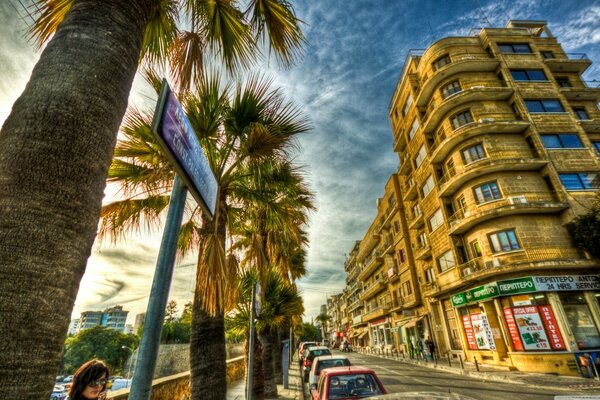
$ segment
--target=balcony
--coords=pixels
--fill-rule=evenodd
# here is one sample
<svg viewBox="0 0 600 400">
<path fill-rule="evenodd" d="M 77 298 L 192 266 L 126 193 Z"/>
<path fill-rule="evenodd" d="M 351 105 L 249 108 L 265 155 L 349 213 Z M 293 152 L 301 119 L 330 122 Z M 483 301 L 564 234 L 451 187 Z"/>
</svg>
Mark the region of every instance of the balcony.
<svg viewBox="0 0 600 400">
<path fill-rule="evenodd" d="M 600 81 L 582 81 L 581 86 L 571 87 L 560 87 L 561 92 L 568 100 L 579 101 L 591 101 L 598 102 L 600 99 Z"/>
<path fill-rule="evenodd" d="M 363 320 L 363 316 L 361 315 L 359 315 L 352 318 L 352 327 L 364 324 Z"/>
<path fill-rule="evenodd" d="M 350 312 L 355 310 L 359 308 L 364 306 L 364 301 L 359 299 L 353 302 L 349 305 L 348 310 Z"/>
<path fill-rule="evenodd" d="M 572 72 L 582 74 L 593 62 L 588 58 L 587 54 L 581 53 L 568 53 L 565 58 L 558 58 L 546 59 L 544 60 L 549 69 L 553 72 Z"/>
<path fill-rule="evenodd" d="M 381 250 L 377 249 L 370 258 L 366 259 L 364 264 L 364 268 L 359 274 L 357 278 L 360 281 L 365 281 L 368 276 L 370 276 L 373 271 L 382 264 L 383 260 L 383 255 Z"/>
<path fill-rule="evenodd" d="M 424 219 L 422 211 L 417 213 L 411 213 L 409 217 L 409 229 L 419 229 L 424 223 Z"/>
<path fill-rule="evenodd" d="M 410 159 L 410 153 L 406 153 L 401 156 L 401 158 L 398 173 L 401 175 L 407 175 L 412 169 L 412 167 Z"/>
<path fill-rule="evenodd" d="M 590 119 L 586 120 L 578 120 L 577 122 L 581 127 L 583 129 L 588 133 L 600 133 L 600 119 Z"/>
<path fill-rule="evenodd" d="M 395 266 L 388 269 L 388 273 L 387 274 L 389 283 L 390 282 L 394 282 L 398 280 L 400 276 L 398 273 L 397 266 L 396 268 Z"/>
<path fill-rule="evenodd" d="M 405 149 L 406 145 L 407 145 L 407 141 L 406 134 L 405 136 L 402 132 L 395 136 L 394 141 L 393 147 L 394 151 L 398 153 Z"/>
<path fill-rule="evenodd" d="M 543 214 L 558 213 L 563 211 L 569 207 L 568 202 L 564 201 L 558 200 L 556 194 L 551 192 L 546 191 L 544 192 L 530 192 L 514 196 L 510 196 L 479 205 L 475 210 L 459 210 L 448 219 L 450 225 L 449 234 L 456 235 L 464 233 L 476 225 L 489 220 L 511 215 L 534 214 Z"/>
<path fill-rule="evenodd" d="M 413 177 L 407 177 L 403 183 L 402 186 L 403 196 L 403 200 L 406 201 L 411 201 L 415 199 L 417 195 L 417 190 L 415 181 Z"/>
<path fill-rule="evenodd" d="M 375 308 L 371 310 L 363 315 L 363 320 L 366 322 L 385 316 L 389 313 L 391 308 L 391 304 L 387 302 L 387 304 L 382 305 Z"/>
<path fill-rule="evenodd" d="M 429 244 L 430 243 L 420 243 L 420 242 L 415 246 L 414 251 L 414 253 L 415 259 L 419 260 L 423 260 L 427 259 L 431 257 L 431 248 Z"/>
<path fill-rule="evenodd" d="M 445 79 L 453 74 L 465 72 L 484 72 L 495 71 L 499 64 L 498 60 L 480 55 L 476 56 L 472 55 L 464 55 L 457 57 L 452 57 L 452 62 L 435 71 L 429 79 L 424 83 L 418 96 L 415 101 L 416 107 L 423 107 L 426 105 L 439 84 Z"/>
<path fill-rule="evenodd" d="M 430 133 L 435 130 L 450 111 L 461 104 L 477 101 L 501 101 L 509 99 L 514 92 L 514 88 L 504 87 L 494 87 L 474 86 L 451 96 L 438 105 L 434 105 L 433 110 L 423 126 L 423 133 Z"/>
<path fill-rule="evenodd" d="M 548 164 L 548 161 L 537 158 L 494 158 L 492 159 L 486 158 L 461 167 L 456 167 L 445 174 L 439 181 L 439 196 L 450 196 L 464 184 L 470 180 L 480 175 L 498 172 L 519 171 L 536 171 L 540 170 Z"/>
<path fill-rule="evenodd" d="M 482 118 L 477 122 L 471 123 L 458 128 L 446 135 L 445 131 L 437 135 L 436 139 L 430 147 L 430 159 L 432 163 L 437 163 L 441 162 L 454 150 L 455 146 L 468 138 L 484 134 L 515 134 L 524 132 L 529 126 L 529 122 L 514 120 L 499 120 L 492 118 Z"/>
<path fill-rule="evenodd" d="M 363 291 L 359 296 L 360 300 L 365 300 L 370 298 L 387 288 L 387 279 L 381 279 L 376 281 L 363 290 Z"/>
</svg>

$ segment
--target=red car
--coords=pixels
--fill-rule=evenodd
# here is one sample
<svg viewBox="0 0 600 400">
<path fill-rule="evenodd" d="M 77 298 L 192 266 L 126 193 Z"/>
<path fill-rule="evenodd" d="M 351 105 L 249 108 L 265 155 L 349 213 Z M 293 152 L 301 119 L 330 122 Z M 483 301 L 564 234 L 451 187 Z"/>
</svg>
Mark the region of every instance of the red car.
<svg viewBox="0 0 600 400">
<path fill-rule="evenodd" d="M 347 367 L 336 367 L 324 369 L 320 375 L 316 390 L 312 390 L 312 400 L 347 400 L 358 399 L 381 395 L 388 393 L 374 371 L 369 368 L 358 366 L 349 366 Z"/>
</svg>

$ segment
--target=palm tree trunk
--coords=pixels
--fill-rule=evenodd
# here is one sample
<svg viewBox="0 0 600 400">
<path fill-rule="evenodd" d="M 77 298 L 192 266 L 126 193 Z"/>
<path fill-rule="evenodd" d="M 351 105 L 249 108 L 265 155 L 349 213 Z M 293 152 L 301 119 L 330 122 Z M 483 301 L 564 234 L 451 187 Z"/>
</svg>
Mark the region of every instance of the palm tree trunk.
<svg viewBox="0 0 600 400">
<path fill-rule="evenodd" d="M 111 161 L 119 126 L 126 109 L 128 97 L 138 63 L 144 32 L 150 9 L 158 0 L 80 0 L 75 2 L 42 54 L 23 93 L 16 102 L 0 133 L 0 276 L 0 341 L 4 350 L 0 353 L 0 392 L 4 399 L 48 399 L 60 362 L 60 356 L 77 292 L 96 234 L 107 171 Z"/>
<path fill-rule="evenodd" d="M 254 353 L 253 378 L 253 386 L 252 391 L 254 400 L 265 400 L 265 377 L 263 371 L 263 357 L 264 351 L 263 347 L 261 343 L 258 339 L 258 336 L 255 331 L 254 349 Z"/>
<path fill-rule="evenodd" d="M 277 334 L 273 335 L 274 339 L 273 346 L 272 345 L 273 351 L 273 361 L 274 371 L 276 379 L 276 384 L 283 384 L 282 358 L 283 345 L 282 342 L 282 329 L 276 329 L 276 333 Z"/>
<path fill-rule="evenodd" d="M 190 347 L 190 368 L 191 400 L 224 400 L 226 396 L 226 354 L 224 328 L 224 318 L 223 314 L 212 317 L 200 308 L 198 301 L 194 301 L 192 323 Z"/>
<path fill-rule="evenodd" d="M 258 336 L 263 347 L 263 363 L 264 385 L 265 398 L 277 398 L 277 387 L 275 373 L 273 366 L 273 335 L 272 328 L 268 328 Z"/>
</svg>

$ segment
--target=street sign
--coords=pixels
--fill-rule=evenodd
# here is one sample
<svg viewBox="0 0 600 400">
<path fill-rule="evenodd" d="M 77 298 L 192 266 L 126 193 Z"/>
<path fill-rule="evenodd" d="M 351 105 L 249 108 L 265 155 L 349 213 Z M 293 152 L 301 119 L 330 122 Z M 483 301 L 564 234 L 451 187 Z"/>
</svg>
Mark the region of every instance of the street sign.
<svg viewBox="0 0 600 400">
<path fill-rule="evenodd" d="M 215 213 L 218 189 L 218 184 L 214 175 L 199 143 L 195 133 L 182 107 L 170 88 L 167 82 L 163 79 L 162 87 L 151 129 L 171 163 L 189 191 L 208 217 L 212 219 Z"/>
</svg>

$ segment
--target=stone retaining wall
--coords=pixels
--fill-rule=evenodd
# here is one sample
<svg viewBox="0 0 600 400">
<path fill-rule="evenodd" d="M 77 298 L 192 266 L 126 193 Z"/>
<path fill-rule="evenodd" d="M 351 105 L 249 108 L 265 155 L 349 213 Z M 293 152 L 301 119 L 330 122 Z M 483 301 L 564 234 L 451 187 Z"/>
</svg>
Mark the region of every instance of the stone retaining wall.
<svg viewBox="0 0 600 400">
<path fill-rule="evenodd" d="M 152 400 L 188 400 L 190 393 L 189 388 L 190 380 L 189 382 L 190 371 L 185 372 L 153 380 L 152 391 Z M 242 356 L 233 359 L 227 360 L 227 382 L 229 383 L 244 378 L 245 364 L 244 357 Z M 129 388 L 108 393 L 108 399 L 115 400 L 127 400 L 129 396 Z"/>
</svg>

